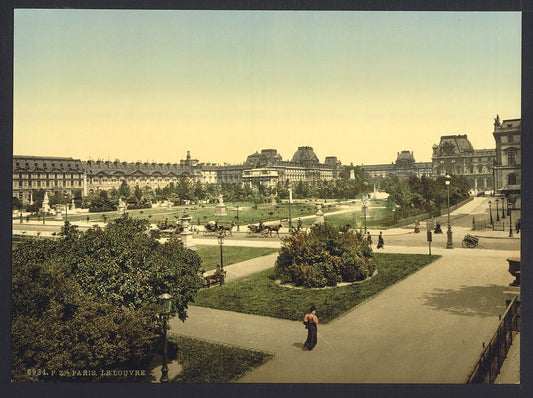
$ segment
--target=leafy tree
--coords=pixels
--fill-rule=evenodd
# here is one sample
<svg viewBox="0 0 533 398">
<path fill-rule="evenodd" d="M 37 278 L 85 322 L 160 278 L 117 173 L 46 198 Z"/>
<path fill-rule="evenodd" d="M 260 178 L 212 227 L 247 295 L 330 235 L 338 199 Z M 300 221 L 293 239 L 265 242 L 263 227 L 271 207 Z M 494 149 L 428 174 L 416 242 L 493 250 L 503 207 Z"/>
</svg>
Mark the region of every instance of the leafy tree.
<svg viewBox="0 0 533 398">
<path fill-rule="evenodd" d="M 12 203 L 13 209 L 18 210 L 20 210 L 23 206 L 22 201 L 17 197 L 13 197 L 12 199 Z"/>
<path fill-rule="evenodd" d="M 23 243 L 13 254 L 12 313 L 12 338 L 11 342 L 12 376 L 13 381 L 45 380 L 50 381 L 107 381 L 99 375 L 99 369 L 115 369 L 137 367 L 151 354 L 159 326 L 155 313 L 143 310 L 134 310 L 107 304 L 97 297 L 84 292 L 70 271 L 69 265 L 54 256 L 54 250 L 58 243 L 48 240 Z M 59 372 L 73 369 L 92 369 L 97 372 L 94 377 L 60 377 Z M 32 374 L 31 369 L 46 369 L 49 373 L 45 375 Z"/>
<path fill-rule="evenodd" d="M 117 193 L 119 197 L 124 198 L 128 198 L 131 194 L 131 190 L 129 186 L 126 181 L 127 180 L 122 180 L 122 182 L 119 188 Z"/>
<path fill-rule="evenodd" d="M 116 208 L 112 200 L 110 199 L 106 190 L 101 190 L 92 197 L 89 206 L 89 212 L 99 212 L 112 211 Z"/>
<path fill-rule="evenodd" d="M 43 239 L 22 244 L 13 251 L 12 341 L 13 379 L 26 380 L 32 376 L 25 373 L 30 368 L 69 369 L 127 368 L 143 361 L 151 351 L 160 326 L 157 319 L 156 308 L 159 295 L 167 291 L 172 296 L 173 312 L 182 320 L 186 320 L 188 303 L 193 301 L 202 281 L 198 274 L 201 260 L 195 251 L 184 248 L 179 240 L 170 240 L 162 244 L 147 234 L 147 221 L 130 218 L 126 216 L 110 222 L 104 229 L 94 227 L 83 233 L 66 221 L 58 240 Z"/>
</svg>

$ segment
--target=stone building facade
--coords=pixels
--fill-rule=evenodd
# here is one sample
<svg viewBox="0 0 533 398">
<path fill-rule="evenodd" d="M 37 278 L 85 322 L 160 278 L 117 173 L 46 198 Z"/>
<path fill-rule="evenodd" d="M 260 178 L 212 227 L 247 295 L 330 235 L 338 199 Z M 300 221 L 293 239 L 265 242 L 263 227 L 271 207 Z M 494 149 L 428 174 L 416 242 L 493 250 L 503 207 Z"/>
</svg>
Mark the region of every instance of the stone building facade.
<svg viewBox="0 0 533 398">
<path fill-rule="evenodd" d="M 24 204 L 30 203 L 32 190 L 43 189 L 50 194 L 63 193 L 72 196 L 75 190 L 80 190 L 83 197 L 100 190 L 118 189 L 124 180 L 131 187 L 137 186 L 142 187 L 162 188 L 171 183 L 177 183 L 179 179 L 185 177 L 194 182 L 213 184 L 231 183 L 262 184 L 269 187 L 281 182 L 315 181 L 337 179 L 342 166 L 335 156 L 327 157 L 325 163 L 321 163 L 311 147 L 299 147 L 291 161 L 283 161 L 276 149 L 266 149 L 247 157 L 246 163 L 235 165 L 221 165 L 210 163 L 201 163 L 196 159 L 192 159 L 188 151 L 186 158 L 177 163 L 133 162 L 93 160 L 83 161 L 71 158 L 26 156 L 13 156 L 13 196 L 21 199 Z"/>
<path fill-rule="evenodd" d="M 260 154 L 257 152 L 247 157 L 242 174 L 242 182 L 250 185 L 257 184 L 261 184 L 267 187 L 273 186 L 280 182 L 296 183 L 300 181 L 313 182 L 324 180 L 333 180 L 339 177 L 341 170 L 341 162 L 334 156 L 327 156 L 324 163 L 320 163 L 319 160 L 312 147 L 306 146 L 300 146 L 290 161 L 283 161 L 281 155 L 279 155 L 275 149 L 263 149 Z"/>
<path fill-rule="evenodd" d="M 494 189 L 496 193 L 505 194 L 520 194 L 521 188 L 521 119 L 511 119 L 500 121 L 497 115 L 494 124 L 494 130 L 493 134 L 496 145 L 496 153 L 494 169 Z"/>
<path fill-rule="evenodd" d="M 494 179 L 493 172 L 494 163 L 496 158 L 496 153 L 495 149 L 474 149 L 466 134 L 462 135 L 451 135 L 441 136 L 439 144 L 433 146 L 432 165 L 433 173 L 433 177 L 442 176 L 449 174 L 461 175 L 466 176 L 470 184 L 470 188 L 475 192 L 493 190 L 493 183 Z"/>
<path fill-rule="evenodd" d="M 81 160 L 68 157 L 49 157 L 25 156 L 13 155 L 12 182 L 12 196 L 21 200 L 24 204 L 28 204 L 32 202 L 32 191 L 35 190 L 43 189 L 51 194 L 57 193 L 72 196 L 75 190 L 83 190 L 86 185 L 86 176 L 84 166 Z"/>
<path fill-rule="evenodd" d="M 373 178 L 382 178 L 394 175 L 401 177 L 405 177 L 413 174 L 419 177 L 426 176 L 431 177 L 432 171 L 431 162 L 416 162 L 412 151 L 404 150 L 398 152 L 396 161 L 392 163 L 388 164 L 364 165 L 360 165 L 361 168 Z"/>
</svg>

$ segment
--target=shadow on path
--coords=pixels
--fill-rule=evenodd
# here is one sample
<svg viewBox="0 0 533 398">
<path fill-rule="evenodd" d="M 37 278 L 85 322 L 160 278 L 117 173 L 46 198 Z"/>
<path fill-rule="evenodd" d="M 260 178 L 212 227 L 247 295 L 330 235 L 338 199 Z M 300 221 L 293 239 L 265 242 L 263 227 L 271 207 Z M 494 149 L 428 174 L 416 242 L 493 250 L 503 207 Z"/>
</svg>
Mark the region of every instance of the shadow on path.
<svg viewBox="0 0 533 398">
<path fill-rule="evenodd" d="M 505 309 L 505 296 L 503 292 L 506 286 L 492 285 L 486 285 L 484 286 L 465 286 L 458 289 L 436 289 L 433 293 L 424 294 L 421 298 L 425 300 L 425 305 L 431 307 L 436 310 L 441 310 L 456 315 L 490 317 L 500 315 L 504 313 Z"/>
<path fill-rule="evenodd" d="M 297 348 L 301 350 L 304 350 L 304 344 L 302 343 L 296 342 L 298 343 L 293 343 L 292 345 Z"/>
</svg>

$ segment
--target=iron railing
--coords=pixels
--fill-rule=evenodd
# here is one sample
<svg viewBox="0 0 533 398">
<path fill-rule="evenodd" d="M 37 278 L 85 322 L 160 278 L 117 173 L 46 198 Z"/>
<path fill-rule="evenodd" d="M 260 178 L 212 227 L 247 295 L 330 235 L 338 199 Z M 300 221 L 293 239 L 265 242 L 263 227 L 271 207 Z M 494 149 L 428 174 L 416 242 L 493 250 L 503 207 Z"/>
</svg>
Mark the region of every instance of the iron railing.
<svg viewBox="0 0 533 398">
<path fill-rule="evenodd" d="M 515 297 L 510 303 L 501 319 L 495 334 L 490 341 L 488 345 L 483 344 L 483 349 L 479 358 L 475 366 L 466 379 L 466 384 L 490 384 L 494 382 L 500 371 L 502 365 L 506 357 L 512 342 L 515 333 L 520 330 L 520 321 L 519 300 Z"/>
</svg>

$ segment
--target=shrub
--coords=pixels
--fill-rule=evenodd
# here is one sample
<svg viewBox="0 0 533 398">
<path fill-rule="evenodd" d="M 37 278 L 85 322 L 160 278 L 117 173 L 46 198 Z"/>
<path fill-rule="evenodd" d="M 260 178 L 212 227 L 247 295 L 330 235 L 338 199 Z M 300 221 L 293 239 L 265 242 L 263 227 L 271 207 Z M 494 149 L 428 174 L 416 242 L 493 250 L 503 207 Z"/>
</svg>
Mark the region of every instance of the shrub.
<svg viewBox="0 0 533 398">
<path fill-rule="evenodd" d="M 340 230 L 328 224 L 320 224 L 312 227 L 309 232 L 299 231 L 294 233 L 289 237 L 282 239 L 283 245 L 275 265 L 275 275 L 284 283 L 293 283 L 297 286 L 314 287 L 334 286 L 339 282 L 344 281 L 351 282 L 364 279 L 373 273 L 372 251 L 362 234 L 346 230 Z"/>
</svg>

